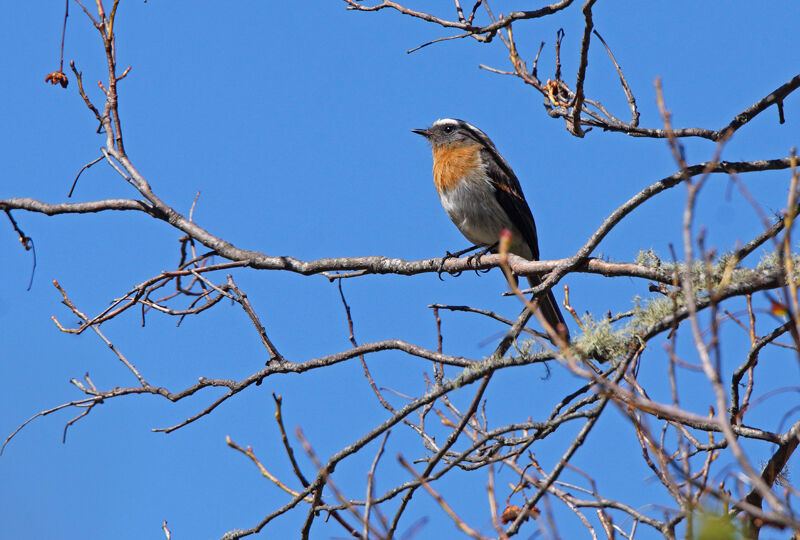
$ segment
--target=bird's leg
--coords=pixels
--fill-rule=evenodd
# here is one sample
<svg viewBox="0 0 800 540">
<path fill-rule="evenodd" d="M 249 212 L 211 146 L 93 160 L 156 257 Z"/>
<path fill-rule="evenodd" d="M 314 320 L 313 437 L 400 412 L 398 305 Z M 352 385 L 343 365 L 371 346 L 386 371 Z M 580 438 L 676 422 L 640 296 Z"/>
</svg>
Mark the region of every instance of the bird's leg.
<svg viewBox="0 0 800 540">
<path fill-rule="evenodd" d="M 471 255 L 467 258 L 468 264 L 474 264 L 476 274 L 480 275 L 481 271 L 478 267 L 481 257 L 497 249 L 499 242 L 493 244 L 488 246 L 484 246 L 480 252 Z M 491 270 L 488 268 L 483 271 L 483 273 L 487 273 Z"/>
<path fill-rule="evenodd" d="M 457 258 L 465 254 L 478 249 L 485 248 L 481 245 L 474 245 L 465 249 L 458 251 L 454 253 L 447 251 L 444 257 L 443 256 L 437 270 L 437 275 L 442 282 L 443 280 L 441 276 L 444 270 L 444 265 L 447 260 L 451 258 Z M 455 277 L 459 276 L 461 273 L 460 271 L 453 274 Z"/>
</svg>

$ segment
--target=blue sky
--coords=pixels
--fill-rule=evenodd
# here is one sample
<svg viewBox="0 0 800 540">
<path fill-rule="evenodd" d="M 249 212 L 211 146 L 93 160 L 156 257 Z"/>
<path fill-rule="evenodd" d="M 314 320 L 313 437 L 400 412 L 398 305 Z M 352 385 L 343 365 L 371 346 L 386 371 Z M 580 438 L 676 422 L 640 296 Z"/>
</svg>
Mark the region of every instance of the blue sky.
<svg viewBox="0 0 800 540">
<path fill-rule="evenodd" d="M 394 12 L 354 13 L 337 1 L 281 5 L 265 2 L 218 3 L 150 0 L 121 2 L 117 25 L 118 63 L 133 68 L 119 89 L 126 150 L 162 200 L 185 213 L 199 190 L 195 221 L 242 248 L 306 259 L 334 256 L 381 255 L 411 259 L 434 257 L 467 246 L 440 206 L 431 182 L 431 156 L 425 141 L 410 132 L 443 117 L 460 117 L 485 130 L 515 170 L 536 217 L 542 258 L 567 257 L 576 251 L 612 210 L 641 189 L 676 170 L 665 142 L 594 132 L 579 140 L 543 112 L 541 96 L 518 80 L 478 69 L 479 63 L 508 70 L 507 52 L 500 42 L 483 45 L 467 39 L 440 43 L 409 55 L 404 51 L 450 32 Z M 61 431 L 75 411 L 61 412 L 33 422 L 10 443 L 0 461 L 0 537 L 27 538 L 158 538 L 164 518 L 177 538 L 216 538 L 233 528 L 248 528 L 289 499 L 225 442 L 225 435 L 253 448 L 274 473 L 292 480 L 273 419 L 272 391 L 283 396 L 287 427 L 301 426 L 319 455 L 328 456 L 386 418 L 354 361 L 321 372 L 271 378 L 233 398 L 208 417 L 170 435 L 150 432 L 190 417 L 219 395 L 209 390 L 175 405 L 150 396 L 111 400 L 72 427 L 63 446 Z M 96 336 L 60 334 L 49 318 L 75 323 L 50 282 L 57 278 L 81 310 L 94 315 L 133 285 L 176 265 L 178 232 L 140 213 L 50 217 L 14 212 L 20 227 L 35 240 L 38 265 L 31 291 L 26 291 L 32 261 L 6 222 L 0 230 L 0 327 L 3 333 L 0 432 L 4 437 L 35 412 L 82 397 L 68 381 L 87 372 L 100 388 L 137 383 Z M 660 75 L 676 126 L 722 127 L 736 114 L 797 74 L 797 2 L 708 2 L 635 3 L 599 1 L 594 10 L 595 25 L 615 53 L 639 102 L 643 126 L 660 128 L 652 81 Z M 103 139 L 77 93 L 74 76 L 67 90 L 43 84 L 44 76 L 57 68 L 62 11 L 61 2 L 6 2 L 0 8 L 0 43 L 3 49 L 0 112 L 0 198 L 31 197 L 50 202 L 63 202 L 78 169 L 99 155 Z M 267 356 L 242 310 L 224 304 L 175 328 L 175 319 L 150 313 L 145 328 L 133 310 L 102 329 L 152 383 L 179 390 L 199 377 L 242 378 L 261 368 Z M 469 304 L 515 317 L 519 302 L 500 296 L 504 283 L 497 271 L 483 276 L 369 276 L 344 282 L 359 342 L 397 337 L 435 349 L 436 332 L 428 303 Z M 232 274 L 252 302 L 274 343 L 289 360 L 300 361 L 349 348 L 347 325 L 336 287 L 325 278 L 238 270 Z M 598 475 L 598 488 L 607 496 L 660 492 L 634 448 L 618 448 L 618 440 L 632 440 L 632 428 L 613 411 L 600 422 L 575 464 Z M 685 190 L 678 187 L 639 208 L 603 241 L 598 253 L 615 260 L 632 260 L 639 250 L 651 248 L 667 256 L 669 243 L 678 244 Z M 487 395 L 495 423 L 540 415 L 579 381 L 555 365 L 549 380 L 541 368 L 498 374 Z M 698 224 L 707 228 L 708 243 L 723 251 L 759 232 L 760 219 L 721 175 L 701 192 Z M 778 125 L 774 108 L 759 116 L 727 145 L 723 160 L 783 158 L 798 141 L 799 99 L 793 95 L 785 103 L 786 124 Z M 540 73 L 553 74 L 552 47 L 559 26 L 567 31 L 561 52 L 566 81 L 573 82 L 583 21 L 578 5 L 556 16 L 514 26 L 519 48 L 528 61 L 544 39 Z M 646 281 L 571 275 L 566 278 L 575 308 L 597 314 L 628 309 L 634 295 L 648 296 Z M 73 3 L 67 28 L 65 62 L 74 59 L 94 100 L 105 62 L 97 34 Z M 465 314 L 443 314 L 444 352 L 480 358 L 493 350 L 483 343 L 503 327 Z M 422 395 L 427 363 L 396 353 L 381 353 L 368 359 L 378 383 L 406 394 Z M 628 115 L 616 72 L 597 43 L 590 55 L 586 93 L 626 119 Z M 451 503 L 485 533 L 492 533 L 481 474 L 456 476 L 450 485 Z M 79 201 L 136 195 L 108 166 L 100 164 L 82 174 L 73 199 Z M 392 433 L 383 468 L 378 469 L 378 493 L 407 477 L 394 464 L 398 451 L 411 460 L 425 451 L 417 438 L 399 428 Z M 785 207 L 788 173 L 772 172 L 741 177 L 767 212 Z M 426 494 L 420 492 L 400 531 L 422 516 L 429 520 L 417 538 L 449 537 L 456 529 Z M 337 468 L 338 484 L 360 497 L 374 450 Z M 306 511 L 276 519 L 263 537 L 295 537 Z M 537 459 L 552 466 L 577 426 L 536 448 Z M 666 372 L 660 341 L 652 346 L 643 377 L 656 380 Z M 688 161 L 694 163 L 711 158 L 714 143 L 686 140 Z M 742 334 L 733 334 L 727 361 L 736 366 L 747 344 Z M 337 524 L 316 522 L 313 538 L 346 537 Z M 706 396 L 709 386 L 699 377 L 686 376 L 687 395 Z M 789 355 L 774 354 L 775 373 L 798 373 Z M 580 530 L 577 520 L 565 514 L 561 534 Z M 512 2 L 495 2 L 495 14 L 520 7 Z M 430 7 L 450 17 L 450 2 Z M 755 458 L 766 456 L 767 447 L 753 447 Z M 766 403 L 797 403 L 794 396 Z M 629 450 L 631 460 L 611 458 Z M 470 391 L 456 398 L 466 405 Z"/>
</svg>

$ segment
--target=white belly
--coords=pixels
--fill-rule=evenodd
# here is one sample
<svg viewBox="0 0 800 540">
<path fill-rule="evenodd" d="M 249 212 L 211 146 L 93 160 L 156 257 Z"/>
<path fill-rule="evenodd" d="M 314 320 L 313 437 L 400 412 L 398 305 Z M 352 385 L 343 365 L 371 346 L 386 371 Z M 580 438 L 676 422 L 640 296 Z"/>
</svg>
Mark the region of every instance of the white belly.
<svg viewBox="0 0 800 540">
<path fill-rule="evenodd" d="M 440 201 L 448 215 L 463 235 L 471 242 L 476 245 L 490 246 L 498 242 L 500 234 L 503 229 L 509 229 L 512 233 L 511 252 L 530 260 L 532 254 L 524 239 L 495 198 L 495 190 L 489 182 L 481 179 L 464 179 L 456 187 L 446 192 L 440 193 Z"/>
</svg>

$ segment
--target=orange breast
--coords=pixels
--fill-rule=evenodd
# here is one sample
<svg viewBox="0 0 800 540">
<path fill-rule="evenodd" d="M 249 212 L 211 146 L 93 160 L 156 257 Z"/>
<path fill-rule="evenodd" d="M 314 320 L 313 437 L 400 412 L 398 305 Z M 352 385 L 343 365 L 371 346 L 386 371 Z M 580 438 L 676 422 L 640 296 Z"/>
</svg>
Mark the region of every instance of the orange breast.
<svg viewBox="0 0 800 540">
<path fill-rule="evenodd" d="M 479 155 L 480 145 L 445 145 L 433 149 L 433 170 L 434 180 L 437 191 L 448 191 L 455 187 L 459 181 L 471 173 L 480 163 Z"/>
</svg>

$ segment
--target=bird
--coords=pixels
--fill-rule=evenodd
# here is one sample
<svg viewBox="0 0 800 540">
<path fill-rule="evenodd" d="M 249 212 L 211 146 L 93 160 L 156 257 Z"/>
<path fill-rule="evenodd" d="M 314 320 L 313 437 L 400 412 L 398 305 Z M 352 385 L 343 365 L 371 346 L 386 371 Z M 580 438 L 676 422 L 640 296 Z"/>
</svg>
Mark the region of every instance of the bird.
<svg viewBox="0 0 800 540">
<path fill-rule="evenodd" d="M 432 148 L 433 158 L 433 180 L 443 208 L 461 233 L 475 246 L 496 253 L 501 232 L 507 228 L 511 233 L 509 252 L 530 260 L 538 260 L 540 256 L 535 222 L 516 175 L 488 136 L 482 131 L 468 122 L 452 118 L 443 118 L 435 121 L 429 128 L 410 130 L 426 138 Z M 549 325 L 569 342 L 569 331 L 551 289 L 538 299 L 539 309 Z M 527 277 L 532 288 L 541 282 L 540 277 Z"/>
</svg>

